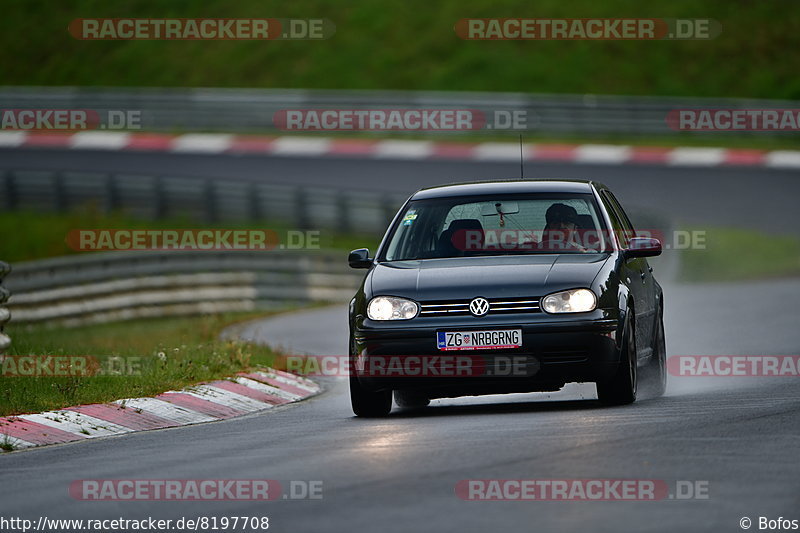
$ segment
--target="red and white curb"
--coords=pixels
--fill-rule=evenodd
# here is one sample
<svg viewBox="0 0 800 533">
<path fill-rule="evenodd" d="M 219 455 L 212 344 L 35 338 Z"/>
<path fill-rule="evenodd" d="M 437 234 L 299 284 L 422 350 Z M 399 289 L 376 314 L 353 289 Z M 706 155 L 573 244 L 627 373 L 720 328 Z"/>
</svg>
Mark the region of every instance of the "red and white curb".
<svg viewBox="0 0 800 533">
<path fill-rule="evenodd" d="M 279 156 L 310 157 L 327 156 L 411 160 L 428 159 L 517 162 L 520 156 L 519 144 L 511 142 L 491 142 L 475 143 L 396 140 L 379 140 L 289 136 L 254 136 L 223 134 L 192 134 L 176 135 L 97 131 L 70 133 L 55 133 L 12 131 L 1 131 L 0 136 L 0 147 L 57 148 L 96 150 L 153 151 L 159 152 L 215 154 L 262 154 Z M 651 164 L 673 166 L 757 166 L 775 168 L 800 168 L 800 151 L 680 147 L 675 148 L 592 144 L 524 144 L 523 159 L 530 161 L 571 162 L 581 164 Z"/>
<path fill-rule="evenodd" d="M 49 412 L 0 417 L 0 444 L 18 449 L 117 435 L 133 432 L 189 425 L 226 419 L 247 414 L 298 401 L 320 393 L 320 387 L 312 381 L 296 375 L 273 369 L 240 374 L 230 380 L 221 380 L 197 385 L 178 391 L 169 391 L 152 398 L 138 398 L 119 400 L 111 403 L 77 406 Z"/>
</svg>

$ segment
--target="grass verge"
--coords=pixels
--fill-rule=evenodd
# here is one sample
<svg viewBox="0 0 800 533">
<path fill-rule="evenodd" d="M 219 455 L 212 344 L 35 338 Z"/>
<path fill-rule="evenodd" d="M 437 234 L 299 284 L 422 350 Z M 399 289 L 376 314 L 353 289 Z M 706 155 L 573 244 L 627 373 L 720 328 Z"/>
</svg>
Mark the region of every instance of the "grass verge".
<svg viewBox="0 0 800 533">
<path fill-rule="evenodd" d="M 295 228 L 284 222 L 269 221 L 253 222 L 224 222 L 213 224 L 203 224 L 188 218 L 172 218 L 160 220 L 149 220 L 133 217 L 124 213 L 106 214 L 89 207 L 67 213 L 53 213 L 24 210 L 0 212 L 0 241 L 2 248 L 0 259 L 9 263 L 88 252 L 76 252 L 65 243 L 68 231 L 78 229 L 102 229 L 123 228 L 132 230 L 195 229 L 223 228 L 228 229 L 268 229 L 276 232 L 283 242 L 284 233 Z M 319 235 L 319 248 L 347 251 L 362 247 L 369 247 L 372 251 L 380 239 L 374 235 L 347 234 L 321 228 Z"/>
<path fill-rule="evenodd" d="M 756 231 L 731 228 L 707 228 L 706 233 L 706 245 L 704 249 L 693 249 L 682 251 L 680 277 L 682 281 L 699 282 L 728 281 L 800 276 L 800 240 L 793 236 L 771 235 Z"/>
<path fill-rule="evenodd" d="M 221 329 L 233 323 L 266 315 L 262 313 L 247 312 L 183 318 L 146 319 L 71 328 L 47 328 L 39 326 L 8 325 L 7 330 L 14 342 L 8 355 L 61 356 L 95 356 L 102 367 L 120 373 L 88 376 L 52 377 L 29 377 L 0 375 L 0 416 L 46 411 L 75 405 L 105 402 L 123 398 L 152 396 L 168 390 L 180 389 L 199 382 L 223 378 L 259 366 L 271 365 L 276 355 L 270 348 L 248 343 L 218 340 Z"/>
</svg>

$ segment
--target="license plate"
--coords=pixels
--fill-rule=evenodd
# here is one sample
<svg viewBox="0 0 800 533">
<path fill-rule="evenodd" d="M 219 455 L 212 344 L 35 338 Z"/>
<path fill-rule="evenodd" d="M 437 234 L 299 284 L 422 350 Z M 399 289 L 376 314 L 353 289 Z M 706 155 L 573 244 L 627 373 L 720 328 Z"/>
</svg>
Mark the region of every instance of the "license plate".
<svg viewBox="0 0 800 533">
<path fill-rule="evenodd" d="M 437 343 L 438 349 L 448 351 L 459 350 L 499 349 L 516 348 L 522 346 L 522 338 L 521 329 L 512 329 L 510 330 L 459 331 L 449 331 L 437 332 Z"/>
</svg>

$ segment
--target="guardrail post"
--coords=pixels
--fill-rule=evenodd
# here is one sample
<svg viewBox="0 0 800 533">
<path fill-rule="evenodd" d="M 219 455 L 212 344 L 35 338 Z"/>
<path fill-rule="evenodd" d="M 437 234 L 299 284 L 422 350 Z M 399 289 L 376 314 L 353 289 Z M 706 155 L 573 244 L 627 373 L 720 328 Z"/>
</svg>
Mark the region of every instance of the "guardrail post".
<svg viewBox="0 0 800 533">
<path fill-rule="evenodd" d="M 112 173 L 106 177 L 106 212 L 112 212 L 118 210 L 121 206 L 120 194 L 116 176 Z"/>
<path fill-rule="evenodd" d="M 13 171 L 9 170 L 3 173 L 4 177 L 4 190 L 6 199 L 5 204 L 6 209 L 11 210 L 16 210 L 18 206 L 18 193 L 16 185 L 16 177 Z"/>
<path fill-rule="evenodd" d="M 260 192 L 257 183 L 251 183 L 248 188 L 248 206 L 250 219 L 256 221 L 263 220 L 263 214 L 261 206 Z"/>
<path fill-rule="evenodd" d="M 165 218 L 167 212 L 165 188 L 164 189 L 163 177 L 157 176 L 154 180 L 153 194 L 154 208 L 154 216 L 156 220 Z"/>
<path fill-rule="evenodd" d="M 56 172 L 53 177 L 54 185 L 54 207 L 57 212 L 65 212 L 68 207 L 68 203 L 65 180 L 62 172 Z"/>
<path fill-rule="evenodd" d="M 295 198 L 294 207 L 296 223 L 299 229 L 309 229 L 310 223 L 308 213 L 308 203 L 307 192 L 304 187 L 297 187 L 295 194 Z"/>
<path fill-rule="evenodd" d="M 338 231 L 347 232 L 351 230 L 350 216 L 350 212 L 348 204 L 348 194 L 344 191 L 338 191 L 336 202 L 338 218 Z"/>
<path fill-rule="evenodd" d="M 4 326 L 10 319 L 10 312 L 7 307 L 0 305 L 0 356 L 7 350 L 11 343 L 11 339 L 4 333 Z M 2 287 L 2 280 L 10 271 L 10 265 L 0 260 L 0 304 L 4 304 L 8 299 L 11 293 L 4 287 Z"/>
<path fill-rule="evenodd" d="M 204 193 L 205 215 L 206 221 L 209 223 L 217 222 L 218 218 L 217 205 L 214 182 L 212 179 L 206 179 L 204 183 Z"/>
<path fill-rule="evenodd" d="M 392 200 L 391 196 L 387 195 L 382 195 L 380 203 L 382 211 L 384 217 L 383 226 L 384 227 L 390 223 L 396 213 L 396 209 Z"/>
</svg>

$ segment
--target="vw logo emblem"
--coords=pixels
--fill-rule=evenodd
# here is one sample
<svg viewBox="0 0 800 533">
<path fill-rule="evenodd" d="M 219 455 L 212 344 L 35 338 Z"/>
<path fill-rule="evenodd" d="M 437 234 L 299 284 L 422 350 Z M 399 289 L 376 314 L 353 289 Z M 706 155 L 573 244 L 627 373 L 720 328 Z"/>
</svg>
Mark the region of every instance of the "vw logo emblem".
<svg viewBox="0 0 800 533">
<path fill-rule="evenodd" d="M 469 307 L 470 311 L 473 316 L 479 317 L 483 316 L 487 314 L 489 310 L 489 302 L 485 298 L 479 297 L 474 299 L 470 302 Z"/>
</svg>

